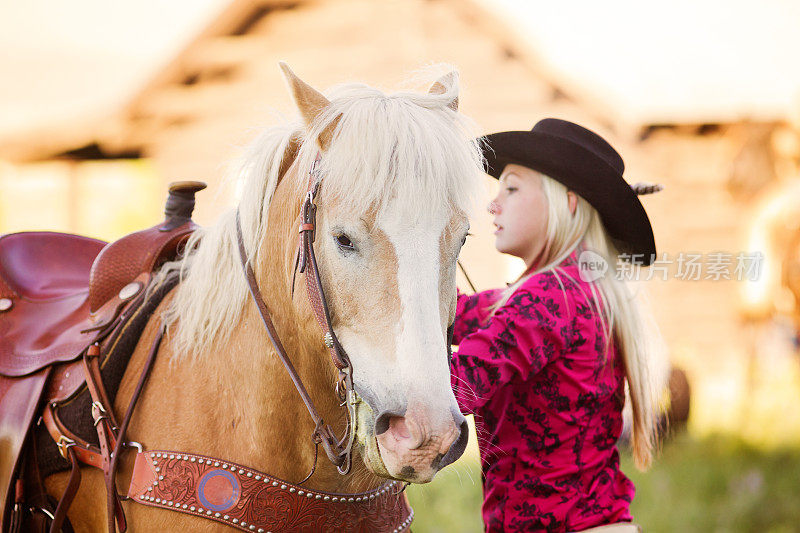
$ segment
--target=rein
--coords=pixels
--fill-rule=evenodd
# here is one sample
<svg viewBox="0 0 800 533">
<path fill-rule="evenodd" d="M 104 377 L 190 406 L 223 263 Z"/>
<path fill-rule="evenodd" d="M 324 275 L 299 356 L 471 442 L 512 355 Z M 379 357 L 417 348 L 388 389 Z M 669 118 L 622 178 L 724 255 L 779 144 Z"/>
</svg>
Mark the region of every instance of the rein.
<svg viewBox="0 0 800 533">
<path fill-rule="evenodd" d="M 309 170 L 309 185 L 300 213 L 299 242 L 292 282 L 292 289 L 297 271 L 305 274 L 308 299 L 323 333 L 323 341 L 339 374 L 334 391 L 342 405 L 347 407 L 348 421 L 344 435 L 338 439 L 330 426 L 322 419 L 281 342 L 258 286 L 252 266 L 248 261 L 241 228 L 240 215 L 236 212 L 236 227 L 239 253 L 249 290 L 265 326 L 271 343 L 293 382 L 315 425 L 311 438 L 316 445 L 321 444 L 331 462 L 336 466 L 339 473 L 343 475 L 349 473 L 352 463 L 352 451 L 356 430 L 356 409 L 361 400 L 354 389 L 351 362 L 346 352 L 339 342 L 331 325 L 330 315 L 319 272 L 313 245 L 315 238 L 317 208 L 315 201 L 322 177 L 318 170 L 319 154 Z M 316 466 L 316 460 L 311 471 L 301 484 L 312 475 Z"/>
</svg>

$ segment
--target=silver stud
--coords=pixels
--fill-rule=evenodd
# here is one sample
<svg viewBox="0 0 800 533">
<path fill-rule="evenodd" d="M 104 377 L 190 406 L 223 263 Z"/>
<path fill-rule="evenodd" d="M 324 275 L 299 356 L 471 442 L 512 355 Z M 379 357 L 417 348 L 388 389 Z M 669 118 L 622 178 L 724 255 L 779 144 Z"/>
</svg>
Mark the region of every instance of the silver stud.
<svg viewBox="0 0 800 533">
<path fill-rule="evenodd" d="M 157 453 L 156 456 L 157 458 L 161 458 L 162 456 L 162 454 L 161 453 Z"/>
<path fill-rule="evenodd" d="M 204 509 L 202 508 L 198 508 L 197 510 L 199 514 L 202 514 L 204 511 Z"/>
<path fill-rule="evenodd" d="M 214 462 L 214 466 L 217 467 L 221 464 L 218 462 Z"/>
<path fill-rule="evenodd" d="M 218 512 L 213 515 L 218 518 L 219 517 L 222 515 Z"/>
<path fill-rule="evenodd" d="M 190 458 L 186 455 L 184 455 L 183 458 L 183 460 L 187 460 Z"/>
<path fill-rule="evenodd" d="M 118 296 L 122 300 L 127 300 L 131 298 L 137 294 L 140 290 L 142 285 L 138 282 L 132 282 L 123 287 L 119 292 Z"/>
<path fill-rule="evenodd" d="M 174 459 L 175 457 L 175 455 L 174 454 L 170 454 L 169 457 L 169 459 Z"/>
<path fill-rule="evenodd" d="M 304 491 L 303 490 L 299 490 L 298 492 L 299 493 L 297 494 L 302 496 L 304 493 Z"/>
<path fill-rule="evenodd" d="M 315 498 L 316 499 L 318 500 L 322 498 L 321 495 L 316 495 Z"/>
<path fill-rule="evenodd" d="M 241 527 L 242 525 L 243 527 L 247 525 L 248 524 L 244 521 L 242 521 L 241 523 Z"/>
<path fill-rule="evenodd" d="M 307 498 L 312 498 L 313 495 L 310 493 L 308 493 L 306 494 Z"/>
<path fill-rule="evenodd" d="M 265 530 L 263 528 L 259 528 L 258 531 L 258 533 L 264 533 Z"/>
<path fill-rule="evenodd" d="M 156 456 L 156 454 L 154 453 L 149 454 L 151 455 L 151 458 L 155 458 Z"/>
<path fill-rule="evenodd" d="M 332 336 L 330 332 L 326 332 L 324 336 L 324 342 L 326 346 L 331 350 L 334 346 L 333 340 Z"/>
<path fill-rule="evenodd" d="M 324 496 L 323 500 L 324 499 L 326 501 L 327 501 L 331 498 L 328 496 Z"/>
<path fill-rule="evenodd" d="M 238 472 L 240 475 L 245 473 L 244 472 L 242 469 L 241 469 L 240 468 Z"/>
<path fill-rule="evenodd" d="M 191 457 L 189 460 L 191 461 L 189 462 L 194 462 L 196 461 L 195 457 Z"/>
<path fill-rule="evenodd" d="M 202 459 L 198 459 L 198 463 L 201 464 L 205 463 L 204 462 L 204 460 Z"/>
<path fill-rule="evenodd" d="M 275 481 L 273 481 L 272 484 L 274 486 L 278 486 L 278 483 Z"/>
<path fill-rule="evenodd" d="M 261 479 L 261 476 L 260 475 L 256 475 L 255 477 L 255 481 L 256 479 L 257 481 Z"/>
<path fill-rule="evenodd" d="M 337 502 L 338 500 L 338 498 L 337 497 L 333 497 L 332 500 L 333 502 Z"/>
<path fill-rule="evenodd" d="M 251 477 L 254 475 L 250 472 L 247 472 L 247 477 Z"/>
<path fill-rule="evenodd" d="M 289 490 L 290 493 L 293 493 L 297 490 L 293 487 L 290 487 Z"/>
<path fill-rule="evenodd" d="M 238 519 L 235 518 L 231 521 L 235 524 L 238 523 Z"/>
<path fill-rule="evenodd" d="M 3 298 L 1 299 L 0 300 L 0 311 L 5 311 L 9 310 L 13 306 L 13 302 L 11 299 L 7 298 Z"/>
<path fill-rule="evenodd" d="M 354 500 L 354 498 L 350 497 L 352 498 L 348 498 L 349 503 L 350 502 L 353 502 Z"/>
<path fill-rule="evenodd" d="M 212 511 L 211 510 L 207 510 L 206 513 L 207 515 L 211 515 L 212 513 Z"/>
<path fill-rule="evenodd" d="M 254 525 L 250 525 L 249 528 L 251 530 L 255 530 L 255 526 Z"/>
<path fill-rule="evenodd" d="M 184 509 L 187 509 L 188 505 L 187 507 L 187 504 L 183 504 L 181 507 Z"/>
<path fill-rule="evenodd" d="M 355 500 L 356 502 L 360 502 L 361 500 L 360 496 L 359 498 L 358 496 Z"/>
<path fill-rule="evenodd" d="M 140 494 L 140 499 L 144 499 L 142 500 L 146 499 L 146 495 L 142 494 L 141 496 Z"/>
<path fill-rule="evenodd" d="M 156 467 L 155 470 L 155 472 L 160 472 L 160 467 Z"/>
<path fill-rule="evenodd" d="M 155 502 L 158 503 L 162 502 L 161 501 L 160 498 L 156 498 Z"/>
<path fill-rule="evenodd" d="M 224 521 L 225 520 L 229 520 L 230 516 L 226 514 L 226 515 L 223 516 Z"/>
<path fill-rule="evenodd" d="M 154 486 L 157 486 L 158 485 L 158 481 L 156 479 L 153 483 Z"/>
<path fill-rule="evenodd" d="M 161 474 L 158 479 L 161 480 L 165 479 L 164 478 L 163 474 L 162 476 Z"/>
<path fill-rule="evenodd" d="M 151 491 L 152 491 L 153 487 L 151 486 L 146 490 Z"/>
<path fill-rule="evenodd" d="M 287 485 L 283 484 L 282 484 L 280 488 L 283 490 L 285 490 L 287 487 Z"/>
<path fill-rule="evenodd" d="M 196 507 L 194 506 L 192 506 L 188 509 L 193 512 L 196 510 Z"/>
</svg>

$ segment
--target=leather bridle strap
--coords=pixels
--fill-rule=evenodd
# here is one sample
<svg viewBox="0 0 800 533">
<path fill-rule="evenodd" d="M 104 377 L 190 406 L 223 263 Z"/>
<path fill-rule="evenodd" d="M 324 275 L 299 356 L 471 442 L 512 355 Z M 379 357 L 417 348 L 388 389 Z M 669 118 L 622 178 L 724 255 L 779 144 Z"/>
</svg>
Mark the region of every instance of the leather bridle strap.
<svg viewBox="0 0 800 533">
<path fill-rule="evenodd" d="M 316 213 L 317 209 L 315 201 L 321 182 L 321 177 L 318 172 L 318 167 L 320 160 L 319 154 L 309 173 L 308 189 L 301 210 L 301 221 L 299 229 L 300 241 L 296 269 L 305 274 L 306 286 L 310 304 L 313 310 L 318 323 L 323 332 L 323 339 L 330 352 L 333 363 L 341 371 L 345 371 L 351 367 L 350 360 L 335 334 L 331 325 L 330 314 L 321 281 L 313 245 L 316 234 Z M 310 272 L 305 271 L 310 265 Z"/>
<path fill-rule="evenodd" d="M 266 329 L 270 340 L 277 354 L 294 384 L 311 417 L 315 424 L 314 440 L 322 445 L 329 459 L 339 468 L 347 460 L 330 426 L 326 424 L 318 412 L 294 366 L 281 342 L 273 323 L 268 309 L 261 295 L 254 272 L 247 258 L 247 254 L 244 244 L 239 214 L 237 210 L 236 219 L 236 225 L 239 254 L 244 271 L 249 291 L 255 303 Z"/>
</svg>

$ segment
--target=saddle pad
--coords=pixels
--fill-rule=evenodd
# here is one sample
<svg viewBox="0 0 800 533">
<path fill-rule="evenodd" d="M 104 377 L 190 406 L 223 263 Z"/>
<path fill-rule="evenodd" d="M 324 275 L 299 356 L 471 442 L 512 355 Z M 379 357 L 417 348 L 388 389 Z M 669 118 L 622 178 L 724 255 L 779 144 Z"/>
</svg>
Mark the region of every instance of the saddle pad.
<svg viewBox="0 0 800 533">
<path fill-rule="evenodd" d="M 73 235 L 43 232 L 13 234 L 0 237 L 0 298 L 11 300 L 11 308 L 0 312 L 0 374 L 7 376 L 23 376 L 55 362 L 71 360 L 78 356 L 91 340 L 79 332 L 86 328 L 89 315 L 89 276 L 93 260 L 105 244 L 101 241 Z"/>
</svg>

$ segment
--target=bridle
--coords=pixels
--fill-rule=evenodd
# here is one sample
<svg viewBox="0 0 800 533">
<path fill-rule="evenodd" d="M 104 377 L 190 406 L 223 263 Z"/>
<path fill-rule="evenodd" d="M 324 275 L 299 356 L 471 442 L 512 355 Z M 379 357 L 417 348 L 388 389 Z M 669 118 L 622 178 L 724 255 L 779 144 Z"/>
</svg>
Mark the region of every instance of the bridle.
<svg viewBox="0 0 800 533">
<path fill-rule="evenodd" d="M 239 253 L 249 290 L 265 326 L 271 343 L 293 382 L 315 425 L 312 437 L 315 446 L 321 444 L 330 461 L 336 466 L 339 473 L 343 475 L 349 473 L 352 463 L 352 449 L 355 437 L 357 420 L 356 409 L 361 400 L 354 388 L 352 363 L 332 328 L 330 314 L 324 292 L 313 245 L 315 239 L 317 206 L 315 202 L 322 178 L 319 168 L 320 157 L 318 154 L 309 171 L 308 186 L 300 212 L 299 241 L 292 280 L 292 292 L 297 271 L 305 274 L 306 288 L 309 302 L 323 334 L 323 342 L 328 349 L 333 363 L 338 371 L 335 393 L 342 406 L 346 406 L 348 415 L 347 427 L 343 436 L 338 438 L 331 427 L 322 419 L 281 342 L 258 286 L 252 266 L 248 261 L 242 233 L 239 212 L 236 213 L 236 225 Z M 315 460 L 310 473 L 301 483 L 310 478 L 316 466 L 316 451 Z"/>
</svg>

